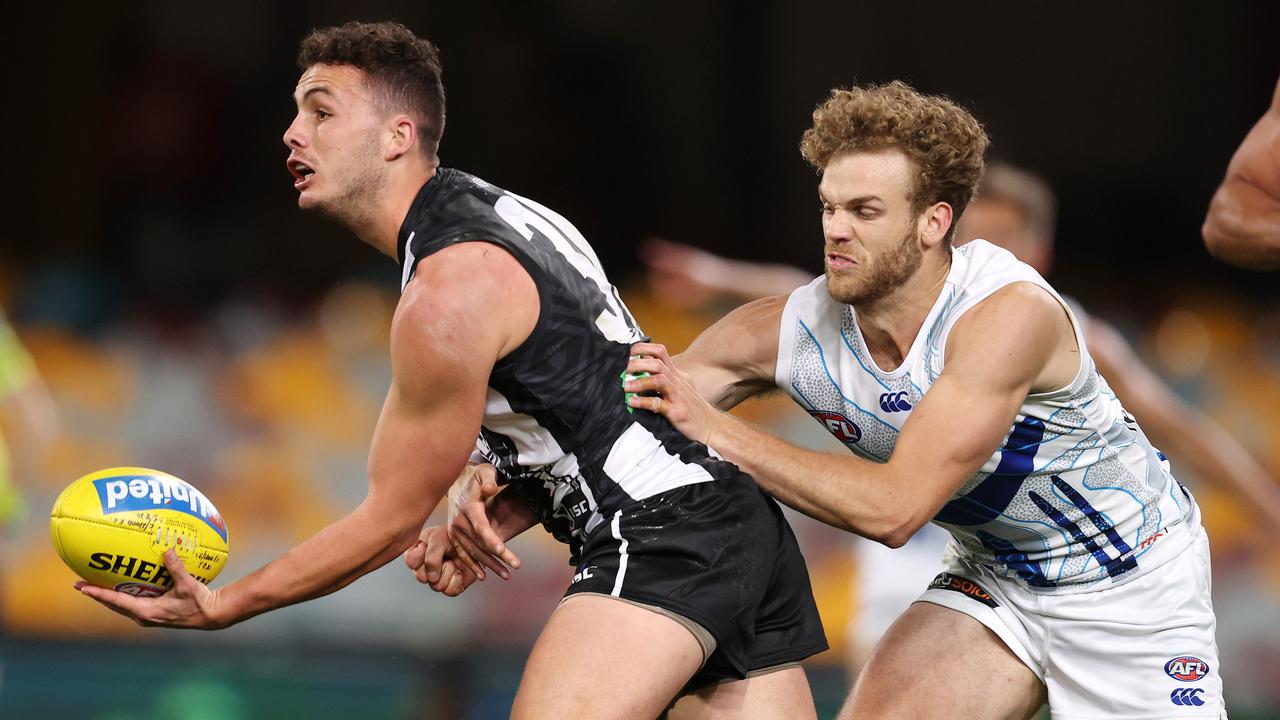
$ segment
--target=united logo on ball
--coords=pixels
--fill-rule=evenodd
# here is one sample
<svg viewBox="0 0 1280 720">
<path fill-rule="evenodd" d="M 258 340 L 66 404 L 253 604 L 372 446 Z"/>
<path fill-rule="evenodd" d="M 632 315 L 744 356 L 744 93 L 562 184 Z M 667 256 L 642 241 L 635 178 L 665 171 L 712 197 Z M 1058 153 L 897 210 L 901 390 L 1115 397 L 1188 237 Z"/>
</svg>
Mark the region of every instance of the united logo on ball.
<svg viewBox="0 0 1280 720">
<path fill-rule="evenodd" d="M 162 595 L 174 584 L 162 558 L 166 550 L 173 547 L 189 573 L 206 585 L 224 568 L 229 550 L 227 524 L 209 499 L 189 483 L 161 471 L 135 467 L 118 467 L 98 471 L 75 480 L 59 496 L 53 506 L 50 525 L 53 543 L 61 559 L 89 584 L 147 597 Z"/>
</svg>

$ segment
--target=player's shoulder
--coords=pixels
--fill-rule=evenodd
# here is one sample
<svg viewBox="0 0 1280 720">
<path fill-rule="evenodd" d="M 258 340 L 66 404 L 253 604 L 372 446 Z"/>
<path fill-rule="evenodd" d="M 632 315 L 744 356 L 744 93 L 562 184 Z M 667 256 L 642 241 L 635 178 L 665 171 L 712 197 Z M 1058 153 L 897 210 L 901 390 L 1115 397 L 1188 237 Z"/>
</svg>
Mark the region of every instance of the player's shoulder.
<svg viewBox="0 0 1280 720">
<path fill-rule="evenodd" d="M 1014 254 L 1003 248 L 982 239 L 974 239 L 954 248 L 952 252 L 952 271 L 950 275 L 949 282 L 966 289 L 971 288 L 979 290 L 985 287 L 994 288 L 1011 281 L 1019 279 L 1034 279 L 1043 280 L 1034 268 L 1018 259 Z"/>
<path fill-rule="evenodd" d="M 537 290 L 532 278 L 519 259 L 506 247 L 482 237 L 446 246 L 417 262 L 416 270 L 405 286 L 397 311 L 416 314 L 451 310 L 455 311 L 476 310 L 494 314 L 513 303 L 529 302 L 537 303 Z"/>
<path fill-rule="evenodd" d="M 1002 285 L 977 303 L 957 320 L 952 335 L 964 335 L 975 329 L 984 334 L 996 333 L 1006 335 L 1021 332 L 1041 326 L 1057 326 L 1061 324 L 1069 326 L 1070 322 L 1063 305 L 1046 285 L 1028 280 L 1016 280 Z"/>
<path fill-rule="evenodd" d="M 825 275 L 820 275 L 810 282 L 795 289 L 791 293 L 763 299 L 770 302 L 762 307 L 770 309 L 775 307 L 780 315 L 788 311 L 802 319 L 807 318 L 830 317 L 839 316 L 844 312 L 845 306 L 832 298 L 829 292 Z"/>
<path fill-rule="evenodd" d="M 539 293 L 532 278 L 517 259 L 503 247 L 482 241 L 460 243 L 442 249 L 419 262 L 416 272 L 406 285 L 395 310 L 391 331 L 393 366 L 396 359 L 448 355 L 455 361 L 491 362 L 505 355 L 529 337 L 540 315 Z"/>
</svg>

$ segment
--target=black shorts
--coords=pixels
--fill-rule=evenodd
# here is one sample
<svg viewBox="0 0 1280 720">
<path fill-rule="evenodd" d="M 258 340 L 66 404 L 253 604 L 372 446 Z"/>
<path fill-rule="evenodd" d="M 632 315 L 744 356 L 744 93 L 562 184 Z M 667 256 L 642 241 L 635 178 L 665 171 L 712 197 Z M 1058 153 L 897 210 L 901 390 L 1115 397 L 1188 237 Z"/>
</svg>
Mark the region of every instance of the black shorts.
<svg viewBox="0 0 1280 720">
<path fill-rule="evenodd" d="M 575 579 L 566 592 L 566 597 L 582 592 L 609 595 L 667 610 L 701 625 L 716 640 L 716 648 L 686 686 L 685 692 L 724 680 L 745 678 L 750 672 L 802 660 L 828 648 L 813 596 L 807 570 L 795 538 L 776 501 L 760 491 L 748 475 L 741 474 L 732 479 L 687 485 L 629 505 L 608 516 L 585 538 Z"/>
</svg>

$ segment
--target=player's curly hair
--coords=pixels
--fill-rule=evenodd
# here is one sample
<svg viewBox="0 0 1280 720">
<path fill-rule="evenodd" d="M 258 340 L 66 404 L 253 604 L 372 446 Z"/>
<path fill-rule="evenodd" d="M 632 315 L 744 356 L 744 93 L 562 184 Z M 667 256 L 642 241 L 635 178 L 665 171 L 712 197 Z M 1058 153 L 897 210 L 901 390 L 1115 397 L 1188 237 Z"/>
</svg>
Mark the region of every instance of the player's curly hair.
<svg viewBox="0 0 1280 720">
<path fill-rule="evenodd" d="M 884 84 L 833 90 L 829 98 L 813 111 L 813 126 L 804 133 L 800 148 L 805 159 L 821 173 L 835 156 L 850 152 L 897 149 L 903 152 L 917 169 L 912 200 L 913 213 L 937 202 L 946 202 L 953 208 L 954 218 L 946 241 L 953 240 L 955 224 L 971 199 L 983 175 L 985 152 L 990 141 L 980 122 L 969 112 L 943 96 L 923 95 L 900 80 Z"/>
<path fill-rule="evenodd" d="M 366 23 L 353 21 L 340 26 L 315 29 L 301 41 L 297 63 L 304 70 L 316 64 L 351 65 L 363 71 L 373 98 L 385 112 L 409 112 L 417 123 L 420 143 L 427 158 L 434 162 L 445 123 L 445 95 L 442 79 L 442 66 L 437 48 L 430 42 L 417 36 L 402 24 L 391 22 Z"/>
</svg>

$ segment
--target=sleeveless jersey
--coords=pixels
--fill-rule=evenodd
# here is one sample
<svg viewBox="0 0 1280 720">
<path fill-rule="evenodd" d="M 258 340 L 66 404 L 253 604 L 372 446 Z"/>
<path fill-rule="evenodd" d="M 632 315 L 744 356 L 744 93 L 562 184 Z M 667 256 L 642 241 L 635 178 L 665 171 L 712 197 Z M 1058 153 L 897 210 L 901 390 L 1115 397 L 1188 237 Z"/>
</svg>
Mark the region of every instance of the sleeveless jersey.
<svg viewBox="0 0 1280 720">
<path fill-rule="evenodd" d="M 682 486 L 737 476 L 737 467 L 709 455 L 705 446 L 688 440 L 660 415 L 632 411 L 625 403 L 622 382 L 632 343 L 646 339 L 603 272 L 590 244 L 565 218 L 541 205 L 457 170 L 441 168 L 417 195 L 399 233 L 403 292 L 421 259 L 459 242 L 481 241 L 498 245 L 514 256 L 533 279 L 539 295 L 540 315 L 529 338 L 492 368 L 477 454 L 528 496 L 550 530 L 577 550 L 582 536 L 622 507 Z"/>
<path fill-rule="evenodd" d="M 874 363 L 859 329 L 854 308 L 831 299 L 823 276 L 791 293 L 782 316 L 775 382 L 856 454 L 883 463 L 893 454 L 898 433 L 923 395 L 943 372 L 947 336 L 959 318 L 1000 288 L 1019 281 L 1039 285 L 1059 300 L 1072 320 L 1081 357 L 1080 371 L 1066 388 L 1027 396 L 1001 446 L 938 512 L 933 521 L 950 531 L 960 552 L 1037 592 L 1066 592 L 1134 579 L 1179 553 L 1194 536 L 1185 529 L 1199 522 L 1195 504 L 1170 474 L 1164 455 L 1155 450 L 1097 371 L 1085 345 L 1078 320 L 1064 301 L 1035 270 L 993 244 L 977 239 L 954 249 L 946 283 L 900 367 L 886 373 Z M 964 432 L 963 418 L 956 417 L 956 432 Z"/>
</svg>

